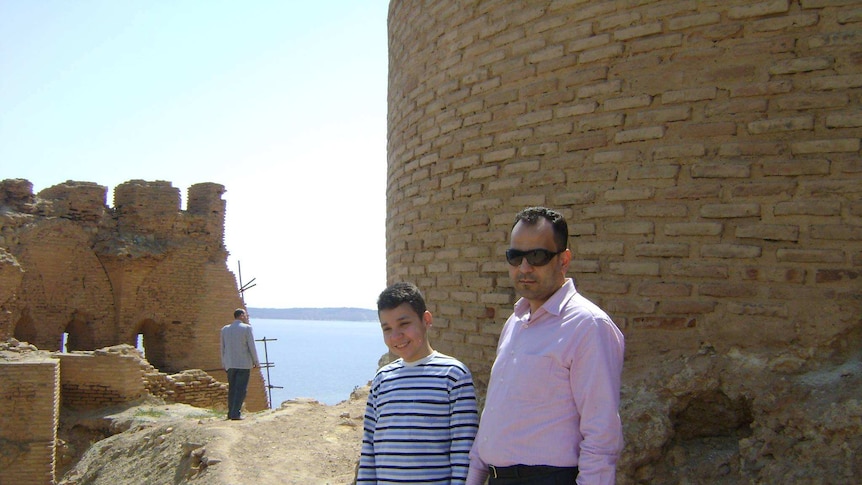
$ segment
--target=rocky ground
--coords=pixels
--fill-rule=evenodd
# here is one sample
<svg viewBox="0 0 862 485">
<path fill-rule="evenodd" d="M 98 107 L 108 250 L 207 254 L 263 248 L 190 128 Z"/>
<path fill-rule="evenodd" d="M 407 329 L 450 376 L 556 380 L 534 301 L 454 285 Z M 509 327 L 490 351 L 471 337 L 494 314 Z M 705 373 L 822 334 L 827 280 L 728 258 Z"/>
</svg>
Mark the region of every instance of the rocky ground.
<svg viewBox="0 0 862 485">
<path fill-rule="evenodd" d="M 323 484 L 352 484 L 361 443 L 362 423 L 367 393 L 367 388 L 355 391 L 347 400 L 331 407 L 312 400 L 286 401 L 280 408 L 246 415 L 243 421 L 226 421 L 224 415 L 181 404 L 163 404 L 152 401 L 121 410 L 93 415 L 64 416 L 60 436 L 66 445 L 57 463 L 63 478 L 58 477 L 59 485 L 112 485 L 134 483 L 139 485 L 200 484 L 212 485 Z"/>
</svg>

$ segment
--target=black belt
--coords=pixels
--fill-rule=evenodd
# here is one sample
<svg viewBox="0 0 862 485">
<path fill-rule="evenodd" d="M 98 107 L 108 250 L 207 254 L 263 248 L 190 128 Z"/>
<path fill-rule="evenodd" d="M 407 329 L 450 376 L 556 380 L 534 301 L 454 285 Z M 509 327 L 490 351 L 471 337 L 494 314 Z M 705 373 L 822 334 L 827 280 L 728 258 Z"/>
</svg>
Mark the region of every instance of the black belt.
<svg viewBox="0 0 862 485">
<path fill-rule="evenodd" d="M 526 465 L 516 465 L 504 467 L 496 467 L 489 464 L 489 473 L 492 478 L 520 478 L 540 475 L 544 475 L 565 470 L 570 470 L 577 471 L 577 467 L 562 467 L 539 465 L 534 466 Z"/>
</svg>

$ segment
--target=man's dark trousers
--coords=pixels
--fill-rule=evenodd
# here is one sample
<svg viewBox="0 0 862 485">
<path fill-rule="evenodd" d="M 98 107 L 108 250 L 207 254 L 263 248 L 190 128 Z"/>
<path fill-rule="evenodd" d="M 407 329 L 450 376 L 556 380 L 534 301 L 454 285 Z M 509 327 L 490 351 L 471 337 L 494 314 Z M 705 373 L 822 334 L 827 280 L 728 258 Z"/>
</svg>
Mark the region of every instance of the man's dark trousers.
<svg viewBox="0 0 862 485">
<path fill-rule="evenodd" d="M 237 419 L 241 417 L 241 409 L 246 396 L 248 383 L 250 376 L 250 369 L 242 369 L 232 368 L 227 370 L 228 384 L 228 419 Z"/>
</svg>

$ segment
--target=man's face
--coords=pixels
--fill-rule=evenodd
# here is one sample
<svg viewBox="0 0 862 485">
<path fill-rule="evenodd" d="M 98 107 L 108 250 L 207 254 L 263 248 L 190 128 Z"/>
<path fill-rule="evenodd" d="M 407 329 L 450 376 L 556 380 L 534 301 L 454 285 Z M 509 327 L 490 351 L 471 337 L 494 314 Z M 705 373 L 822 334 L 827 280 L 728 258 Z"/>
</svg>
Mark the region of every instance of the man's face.
<svg viewBox="0 0 862 485">
<path fill-rule="evenodd" d="M 408 303 L 403 303 L 396 308 L 382 310 L 378 313 L 385 343 L 392 353 L 402 358 L 407 362 L 413 362 L 430 355 L 431 349 L 426 336 L 427 330 L 432 320 L 430 312 L 426 311 L 421 318 Z"/>
<path fill-rule="evenodd" d="M 561 287 L 564 282 L 571 256 L 570 250 L 565 251 L 553 257 L 548 264 L 541 266 L 531 266 L 525 257 L 517 266 L 509 265 L 509 274 L 517 293 L 529 301 L 532 311 L 536 310 L 554 293 Z M 510 249 L 525 251 L 536 249 L 543 249 L 555 253 L 560 249 L 556 247 L 554 240 L 553 225 L 547 220 L 541 217 L 536 224 L 532 225 L 519 221 L 513 229 L 511 234 Z"/>
</svg>

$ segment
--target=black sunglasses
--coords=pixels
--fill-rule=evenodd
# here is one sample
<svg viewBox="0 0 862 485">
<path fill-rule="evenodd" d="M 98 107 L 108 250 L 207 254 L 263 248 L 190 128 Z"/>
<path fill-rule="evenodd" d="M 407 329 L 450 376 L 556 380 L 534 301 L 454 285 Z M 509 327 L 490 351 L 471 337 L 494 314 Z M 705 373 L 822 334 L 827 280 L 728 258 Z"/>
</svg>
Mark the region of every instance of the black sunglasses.
<svg viewBox="0 0 862 485">
<path fill-rule="evenodd" d="M 566 250 L 555 252 L 540 248 L 526 251 L 511 249 L 506 250 L 506 258 L 509 264 L 513 266 L 520 266 L 525 257 L 527 261 L 531 266 L 543 266 L 547 264 L 557 255 L 565 251 Z"/>
</svg>

